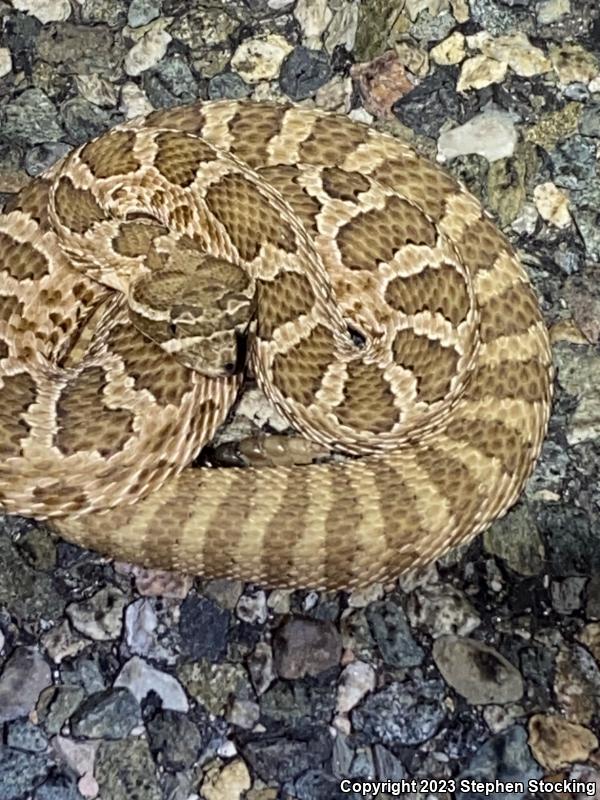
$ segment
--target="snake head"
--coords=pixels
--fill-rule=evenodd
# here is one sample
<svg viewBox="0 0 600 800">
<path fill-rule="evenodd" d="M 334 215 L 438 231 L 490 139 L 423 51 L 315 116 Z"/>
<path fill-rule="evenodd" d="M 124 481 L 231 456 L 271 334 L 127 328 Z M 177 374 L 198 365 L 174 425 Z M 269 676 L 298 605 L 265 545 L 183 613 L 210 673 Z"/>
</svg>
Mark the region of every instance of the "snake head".
<svg viewBox="0 0 600 800">
<path fill-rule="evenodd" d="M 247 335 L 255 312 L 254 283 L 242 268 L 225 260 L 207 255 L 184 267 L 179 264 L 141 275 L 132 285 L 128 297 L 131 321 L 138 330 L 187 367 L 213 378 L 231 376 L 242 371 L 245 364 Z"/>
</svg>

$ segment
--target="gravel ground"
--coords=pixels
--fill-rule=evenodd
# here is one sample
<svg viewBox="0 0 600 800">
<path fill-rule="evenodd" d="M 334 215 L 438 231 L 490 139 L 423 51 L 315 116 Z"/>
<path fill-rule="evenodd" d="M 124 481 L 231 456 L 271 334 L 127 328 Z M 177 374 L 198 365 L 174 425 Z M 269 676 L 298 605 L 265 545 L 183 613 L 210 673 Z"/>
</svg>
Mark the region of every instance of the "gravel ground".
<svg viewBox="0 0 600 800">
<path fill-rule="evenodd" d="M 135 569 L 61 542 L 41 525 L 11 517 L 1 521 L 0 548 L 0 799 L 197 800 L 321 800 L 398 795 L 391 783 L 376 794 L 358 794 L 356 781 L 406 781 L 402 795 L 413 798 L 483 798 L 473 781 L 497 781 L 490 799 L 600 797 L 600 349 L 600 171 L 600 19 L 595 0 L 243 0 L 188 3 L 178 0 L 0 0 L 0 199 L 5 199 L 73 146 L 140 112 L 206 97 L 288 98 L 344 112 L 400 135 L 442 162 L 481 198 L 524 256 L 551 330 L 558 375 L 551 427 L 540 462 L 519 505 L 468 548 L 392 585 L 349 594 L 293 593 Z M 239 413 L 252 428 L 261 404 L 252 396 Z M 535 790 L 541 779 L 557 785 Z"/>
</svg>

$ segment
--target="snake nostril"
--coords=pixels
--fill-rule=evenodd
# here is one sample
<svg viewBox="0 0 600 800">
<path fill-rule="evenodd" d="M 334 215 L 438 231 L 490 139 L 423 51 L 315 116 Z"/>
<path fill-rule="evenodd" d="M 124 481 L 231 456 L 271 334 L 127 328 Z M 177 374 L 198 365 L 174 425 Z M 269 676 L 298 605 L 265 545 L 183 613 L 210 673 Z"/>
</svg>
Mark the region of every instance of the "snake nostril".
<svg viewBox="0 0 600 800">
<path fill-rule="evenodd" d="M 363 350 L 366 345 L 367 341 L 367 337 L 360 331 L 356 328 L 350 325 L 346 327 L 353 344 L 358 348 Z"/>
</svg>

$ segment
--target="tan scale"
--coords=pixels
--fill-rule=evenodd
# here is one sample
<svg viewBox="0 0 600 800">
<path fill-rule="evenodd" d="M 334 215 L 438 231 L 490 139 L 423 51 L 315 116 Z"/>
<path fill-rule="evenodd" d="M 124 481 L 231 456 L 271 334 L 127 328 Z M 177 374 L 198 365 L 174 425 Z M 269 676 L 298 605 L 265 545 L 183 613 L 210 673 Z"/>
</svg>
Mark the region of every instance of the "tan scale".
<svg viewBox="0 0 600 800">
<path fill-rule="evenodd" d="M 550 412 L 552 369 L 548 337 L 531 284 L 509 243 L 463 186 L 401 142 L 346 118 L 305 108 L 243 101 L 217 101 L 158 111 L 128 123 L 73 151 L 10 200 L 0 220 L 0 503 L 5 512 L 49 520 L 63 537 L 111 556 L 147 565 L 287 587 L 352 588 L 387 579 L 426 563 L 485 529 L 516 501 L 540 451 Z M 269 399 L 299 433 L 339 455 L 325 462 L 254 468 L 191 468 L 191 461 L 227 416 L 244 380 L 239 347 L 247 341 L 248 364 Z"/>
</svg>

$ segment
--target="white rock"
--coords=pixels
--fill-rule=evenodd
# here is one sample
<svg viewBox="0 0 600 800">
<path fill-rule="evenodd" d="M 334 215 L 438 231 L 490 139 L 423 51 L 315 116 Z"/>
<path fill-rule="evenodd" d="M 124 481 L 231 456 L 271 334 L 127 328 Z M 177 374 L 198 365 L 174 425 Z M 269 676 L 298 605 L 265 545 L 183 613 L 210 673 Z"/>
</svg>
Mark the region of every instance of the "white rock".
<svg viewBox="0 0 600 800">
<path fill-rule="evenodd" d="M 180 711 L 187 712 L 189 708 L 187 697 L 180 683 L 171 675 L 156 669 L 138 656 L 133 656 L 123 667 L 114 683 L 115 687 L 123 686 L 129 689 L 140 703 L 151 690 L 160 696 L 164 708 Z"/>
<path fill-rule="evenodd" d="M 484 55 L 480 54 L 467 59 L 463 64 L 457 85 L 457 90 L 462 92 L 471 89 L 478 89 L 483 88 L 493 83 L 497 83 L 503 81 L 506 75 L 507 69 L 507 64 Z"/>
<path fill-rule="evenodd" d="M 328 5 L 327 0 L 298 0 L 294 10 L 294 14 L 302 30 L 304 43 L 308 47 L 318 48 L 322 36 L 332 19 L 333 15 Z"/>
<path fill-rule="evenodd" d="M 433 48 L 430 52 L 431 57 L 438 65 L 452 65 L 460 63 L 465 58 L 465 37 L 460 31 L 455 31 L 448 37 Z"/>
<path fill-rule="evenodd" d="M 534 46 L 523 32 L 517 32 L 506 35 L 487 39 L 482 43 L 481 48 L 483 54 L 506 64 L 518 75 L 524 77 L 529 77 L 547 72 L 552 68 L 550 60 L 541 49 Z"/>
<path fill-rule="evenodd" d="M 237 758 L 224 766 L 220 769 L 216 767 L 208 770 L 202 783 L 201 792 L 205 800 L 239 800 L 251 786 L 251 779 L 249 771 L 243 759 Z"/>
<path fill-rule="evenodd" d="M 13 0 L 12 5 L 18 10 L 27 12 L 38 19 L 43 24 L 51 22 L 58 22 L 67 20 L 71 13 L 71 6 L 68 0 Z"/>
<path fill-rule="evenodd" d="M 354 121 L 363 123 L 367 124 L 371 124 L 374 120 L 374 116 L 365 109 L 361 107 L 352 110 L 349 114 L 348 117 Z"/>
<path fill-rule="evenodd" d="M 359 661 L 355 661 L 347 665 L 341 675 L 338 691 L 336 709 L 338 713 L 343 714 L 348 712 L 356 706 L 368 692 L 375 688 L 375 682 L 376 678 L 374 669 L 370 665 L 365 662 Z"/>
<path fill-rule="evenodd" d="M 502 111 L 488 110 L 480 113 L 464 124 L 440 134 L 438 142 L 438 153 L 440 160 L 445 161 L 461 155 L 478 154 L 484 157 L 490 162 L 509 157 L 513 154 L 517 141 L 517 134 L 512 117 L 509 113 Z"/>
<path fill-rule="evenodd" d="M 241 620 L 251 624 L 262 624 L 267 620 L 268 612 L 265 592 L 261 590 L 257 590 L 256 592 L 252 593 L 247 592 L 239 598 L 236 609 L 237 615 Z"/>
<path fill-rule="evenodd" d="M 231 60 L 231 66 L 246 82 L 254 84 L 264 80 L 269 80 L 278 76 L 282 62 L 293 48 L 284 37 L 278 34 L 269 34 L 245 40 L 238 47 Z"/>
<path fill-rule="evenodd" d="M 274 10 L 281 10 L 290 6 L 294 4 L 294 0 L 268 0 L 267 6 Z"/>
<path fill-rule="evenodd" d="M 126 74 L 133 77 L 139 75 L 143 72 L 154 66 L 165 56 L 168 45 L 172 38 L 168 32 L 159 28 L 153 28 L 146 33 L 129 51 L 125 57 L 124 66 Z"/>
<path fill-rule="evenodd" d="M 11 72 L 12 68 L 12 59 L 10 50 L 6 47 L 2 47 L 0 50 L 0 77 L 3 77 Z"/>
<path fill-rule="evenodd" d="M 121 88 L 119 109 L 125 114 L 127 119 L 132 119 L 138 116 L 146 115 L 152 111 L 153 107 L 145 94 L 138 85 L 131 82 L 127 82 Z"/>
<path fill-rule="evenodd" d="M 525 234 L 532 235 L 535 231 L 539 217 L 537 210 L 534 204 L 530 203 L 525 203 L 521 211 L 511 224 L 511 228 L 520 234 Z"/>
<path fill-rule="evenodd" d="M 125 618 L 126 640 L 131 652 L 141 655 L 148 655 L 154 644 L 155 640 L 155 633 L 158 623 L 157 617 L 151 602 L 147 599 L 143 598 L 135 601 L 128 606 L 125 613 Z"/>
<path fill-rule="evenodd" d="M 571 216 L 569 210 L 569 198 L 567 194 L 556 186 L 551 182 L 546 182 L 535 187 L 533 194 L 535 205 L 541 217 L 546 221 L 558 228 L 563 228 L 568 227 L 571 223 Z"/>
<path fill-rule="evenodd" d="M 560 83 L 564 85 L 578 82 L 588 84 L 600 76 L 600 63 L 594 54 L 588 51 L 578 44 L 572 43 L 566 43 L 558 45 L 551 45 L 549 49 L 551 61 Z"/>
<path fill-rule="evenodd" d="M 414 21 L 422 11 L 427 10 L 431 16 L 437 16 L 441 13 L 449 8 L 449 0 L 406 0 L 405 5 L 405 9 L 410 19 Z"/>
<path fill-rule="evenodd" d="M 551 24 L 570 12 L 571 10 L 570 0 L 546 0 L 540 4 L 537 9 L 537 20 L 540 25 Z"/>
<path fill-rule="evenodd" d="M 117 91 L 115 85 L 105 78 L 103 78 L 96 74 L 89 75 L 79 75 L 75 76 L 75 80 L 79 93 L 89 102 L 102 107 L 111 108 L 115 105 L 117 98 Z"/>
<path fill-rule="evenodd" d="M 359 10 L 359 4 L 356 2 L 350 2 L 342 6 L 334 15 L 332 20 L 327 29 L 325 40 L 325 48 L 330 54 L 334 50 L 336 46 L 343 45 L 350 53 L 354 48 L 358 26 Z"/>
<path fill-rule="evenodd" d="M 470 19 L 471 14 L 467 0 L 450 0 L 453 15 L 458 23 L 463 23 Z"/>
</svg>

